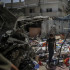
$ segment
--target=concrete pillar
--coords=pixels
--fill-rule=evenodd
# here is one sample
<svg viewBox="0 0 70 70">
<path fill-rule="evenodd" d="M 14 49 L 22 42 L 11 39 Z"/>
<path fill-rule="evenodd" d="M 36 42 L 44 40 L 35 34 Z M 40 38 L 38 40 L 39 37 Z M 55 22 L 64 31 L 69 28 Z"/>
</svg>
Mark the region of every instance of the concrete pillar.
<svg viewBox="0 0 70 70">
<path fill-rule="evenodd" d="M 18 1 L 21 2 L 21 0 Z"/>
<path fill-rule="evenodd" d="M 11 0 L 11 9 L 13 6 L 13 0 Z"/>
</svg>

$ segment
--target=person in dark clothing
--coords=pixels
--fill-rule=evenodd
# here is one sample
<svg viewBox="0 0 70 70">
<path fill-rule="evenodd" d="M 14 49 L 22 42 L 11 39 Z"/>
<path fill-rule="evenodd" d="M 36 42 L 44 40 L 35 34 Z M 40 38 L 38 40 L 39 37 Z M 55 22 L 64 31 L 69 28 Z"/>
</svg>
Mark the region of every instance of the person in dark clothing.
<svg viewBox="0 0 70 70">
<path fill-rule="evenodd" d="M 56 45 L 54 36 L 52 35 L 54 34 L 50 34 L 49 39 L 47 39 L 48 46 L 49 56 L 49 65 L 51 63 L 54 52 L 55 47 L 56 48 L 55 44 Z"/>
</svg>

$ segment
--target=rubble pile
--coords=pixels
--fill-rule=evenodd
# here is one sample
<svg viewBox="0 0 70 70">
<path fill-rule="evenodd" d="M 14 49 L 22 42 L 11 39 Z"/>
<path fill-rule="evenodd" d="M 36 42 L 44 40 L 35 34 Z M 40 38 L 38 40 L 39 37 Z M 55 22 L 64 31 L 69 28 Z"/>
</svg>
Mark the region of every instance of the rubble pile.
<svg viewBox="0 0 70 70">
<path fill-rule="evenodd" d="M 48 61 L 48 53 L 49 55 L 48 50 L 48 46 L 47 48 L 48 44 L 46 42 L 47 38 L 43 38 L 43 40 L 40 36 L 40 35 L 33 38 L 28 35 L 29 33 L 28 34 L 26 30 L 25 32 L 25 26 L 29 24 L 29 23 L 32 23 L 33 25 L 33 19 L 32 22 L 30 22 L 31 20 L 32 19 L 28 20 L 30 19 L 26 20 L 28 19 L 25 20 L 25 19 L 21 21 L 22 20 L 17 21 L 19 20 L 16 21 L 16 17 L 11 14 L 6 8 L 0 8 L 1 9 L 2 9 L 0 12 L 1 12 L 0 17 L 0 21 L 1 19 L 0 24 L 0 31 L 1 35 L 0 38 L 1 36 L 0 41 L 0 53 L 2 54 L 15 65 L 20 69 L 18 70 L 35 70 L 39 69 L 39 65 L 46 65 Z M 66 39 L 65 43 L 64 41 L 64 37 L 63 39 L 57 39 L 56 42 L 56 50 L 54 50 L 53 64 L 55 67 L 58 63 L 58 60 L 61 60 L 60 63 L 62 65 L 64 60 L 66 60 L 66 58 L 70 56 L 67 55 L 70 53 L 70 39 Z M 61 54 L 61 58 L 59 58 L 59 55 L 61 46 L 62 44 Z M 35 24 L 35 21 L 39 21 L 38 20 L 34 20 L 34 22 Z M 63 41 L 64 43 L 62 46 Z M 65 61 L 64 63 L 66 63 Z M 4 12 L 5 11 L 7 12 Z"/>
<path fill-rule="evenodd" d="M 34 62 L 34 60 L 32 60 L 36 57 L 35 56 L 34 57 L 35 53 L 32 48 L 31 48 L 29 44 L 26 40 L 27 38 L 27 34 L 25 37 L 25 34 L 18 30 L 22 30 L 22 29 L 18 27 L 20 29 L 13 30 L 16 20 L 16 17 L 11 14 L 7 9 L 2 7 L 1 9 L 0 7 L 1 11 L 0 12 L 1 12 L 0 16 L 0 20 L 3 20 L 0 22 L 1 28 L 0 32 L 1 34 L 0 38 L 1 36 L 0 41 L 0 53 L 10 61 L 17 67 L 20 69 L 18 70 L 23 70 L 21 69 L 26 70 L 33 70 L 35 65 Z M 11 25 L 12 23 L 12 27 Z M 4 25 L 1 25 L 2 24 Z"/>
</svg>

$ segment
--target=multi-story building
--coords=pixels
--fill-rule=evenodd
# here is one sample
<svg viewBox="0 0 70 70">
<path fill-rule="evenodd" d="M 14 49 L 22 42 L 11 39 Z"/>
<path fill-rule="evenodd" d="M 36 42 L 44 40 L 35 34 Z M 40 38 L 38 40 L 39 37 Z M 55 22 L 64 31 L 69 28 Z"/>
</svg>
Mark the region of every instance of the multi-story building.
<svg viewBox="0 0 70 70">
<path fill-rule="evenodd" d="M 17 3 L 16 0 L 2 0 L 0 1 L 4 4 L 2 5 L 7 8 L 8 10 L 9 8 L 9 11 L 13 13 L 16 17 L 24 16 L 24 12 L 23 14 L 24 10 L 22 9 L 24 5 L 24 1 L 22 0 L 17 0 Z M 8 3 L 8 1 L 9 1 L 9 2 Z"/>
<path fill-rule="evenodd" d="M 55 17 L 53 16 L 57 17 L 61 17 L 66 15 L 66 14 L 65 10 L 67 6 L 67 2 L 69 1 L 66 0 L 25 0 L 24 3 L 25 16 L 38 16 L 39 15 L 46 16 Z"/>
<path fill-rule="evenodd" d="M 4 3 L 4 7 L 9 8 L 22 8 L 24 4 L 25 3 L 21 0 L 18 0 L 17 2 L 14 0 L 10 0 L 6 1 L 4 0 L 0 0 L 0 1 Z M 8 3 L 8 1 L 9 1 L 9 2 Z"/>
</svg>

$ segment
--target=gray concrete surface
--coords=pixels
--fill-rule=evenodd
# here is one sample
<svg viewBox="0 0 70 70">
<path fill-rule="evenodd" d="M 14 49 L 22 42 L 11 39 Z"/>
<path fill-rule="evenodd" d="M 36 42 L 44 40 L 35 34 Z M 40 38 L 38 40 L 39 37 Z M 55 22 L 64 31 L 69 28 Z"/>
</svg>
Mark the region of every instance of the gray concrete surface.
<svg viewBox="0 0 70 70">
<path fill-rule="evenodd" d="M 40 66 L 39 70 L 47 70 L 45 66 Z"/>
<path fill-rule="evenodd" d="M 56 67 L 56 69 L 54 70 L 69 70 L 69 68 L 64 65 L 63 64 L 62 68 L 60 67 Z M 44 66 L 40 66 L 39 70 L 50 70 L 45 68 L 47 67 Z"/>
</svg>

